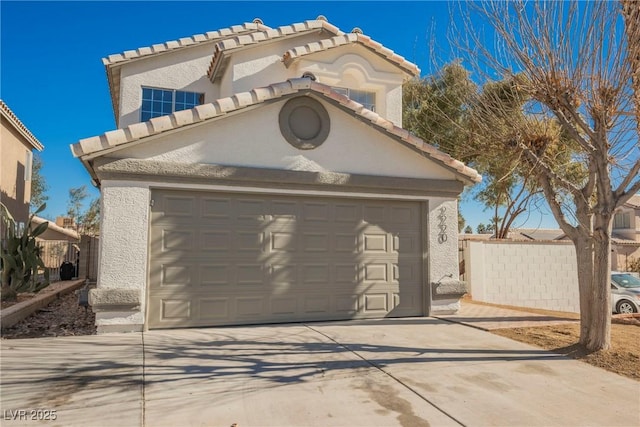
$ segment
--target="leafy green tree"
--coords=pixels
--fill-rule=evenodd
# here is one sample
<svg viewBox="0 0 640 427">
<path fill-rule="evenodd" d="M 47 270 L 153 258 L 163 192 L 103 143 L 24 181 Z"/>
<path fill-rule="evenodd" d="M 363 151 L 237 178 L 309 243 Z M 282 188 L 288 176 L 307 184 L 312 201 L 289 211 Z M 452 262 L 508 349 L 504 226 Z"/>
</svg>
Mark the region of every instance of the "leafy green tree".
<svg viewBox="0 0 640 427">
<path fill-rule="evenodd" d="M 38 207 L 46 203 L 49 198 L 46 193 L 49 188 L 42 173 L 43 163 L 41 156 L 36 153 L 33 157 L 31 183 L 31 195 L 30 206 L 31 208 Z"/>
<path fill-rule="evenodd" d="M 472 234 L 473 232 L 473 230 L 471 226 L 467 225 L 464 230 L 464 233 L 467 234 Z"/>
<path fill-rule="evenodd" d="M 512 138 L 513 125 L 526 119 L 521 107 L 528 101 L 525 95 L 519 91 L 516 79 L 486 84 L 481 88 L 471 81 L 469 72 L 457 62 L 445 65 L 438 73 L 426 78 L 411 80 L 403 87 L 403 126 L 413 133 L 447 153 L 477 169 L 483 176 L 483 183 L 472 192 L 472 197 L 494 211 L 494 217 L 501 217 L 500 223 L 495 223 L 496 238 L 506 238 L 511 227 L 516 219 L 527 210 L 532 202 L 539 198 L 541 191 L 531 184 L 530 171 L 520 163 L 517 155 L 507 152 L 496 155 L 495 148 L 501 144 L 507 144 Z M 481 121 L 494 109 L 502 114 L 490 124 L 496 128 L 488 133 L 477 132 L 487 125 Z"/>
<path fill-rule="evenodd" d="M 78 233 L 82 235 L 90 235 L 94 236 L 99 234 L 100 218 L 100 202 L 99 198 L 93 199 L 87 209 L 83 210 L 85 200 L 88 196 L 86 185 L 69 189 L 69 198 L 67 206 L 67 215 L 74 220 Z"/>
</svg>

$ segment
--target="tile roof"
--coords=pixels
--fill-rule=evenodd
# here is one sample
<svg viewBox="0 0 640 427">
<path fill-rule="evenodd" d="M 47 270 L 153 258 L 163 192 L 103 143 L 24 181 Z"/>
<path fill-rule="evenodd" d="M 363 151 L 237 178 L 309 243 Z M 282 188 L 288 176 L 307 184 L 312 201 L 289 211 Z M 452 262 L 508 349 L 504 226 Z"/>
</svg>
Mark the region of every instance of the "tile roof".
<svg viewBox="0 0 640 427">
<path fill-rule="evenodd" d="M 403 57 L 386 48 L 381 44 L 371 39 L 370 37 L 358 32 L 353 33 L 344 34 L 316 42 L 314 42 L 288 50 L 283 57 L 283 61 L 287 67 L 297 59 L 304 56 L 351 44 L 359 44 L 371 50 L 389 61 L 394 63 L 406 72 L 414 76 L 420 75 L 420 69 L 414 64 L 408 61 Z"/>
<path fill-rule="evenodd" d="M 158 54 L 174 50 L 209 42 L 213 43 L 222 39 L 234 36 L 240 34 L 271 29 L 263 24 L 254 22 L 252 23 L 246 23 L 201 34 L 196 34 L 192 36 L 169 41 L 162 43 L 123 52 L 124 53 L 114 54 L 102 59 L 103 65 L 108 66 L 118 64 L 139 58 Z"/>
<path fill-rule="evenodd" d="M 3 100 L 0 99 L 0 112 L 1 116 L 11 124 L 27 141 L 35 150 L 41 151 L 45 148 L 43 145 L 31 132 L 20 120 L 6 104 Z"/>
<path fill-rule="evenodd" d="M 302 33 L 321 30 L 325 30 L 335 35 L 340 35 L 345 34 L 339 28 L 329 23 L 324 19 L 316 19 L 279 27 L 274 29 L 268 29 L 247 34 L 240 35 L 222 40 L 216 44 L 212 59 L 207 74 L 212 82 L 219 76 L 219 72 L 224 70 L 224 57 L 229 51 L 253 45 L 258 43 L 280 39 Z"/>
<path fill-rule="evenodd" d="M 166 42 L 123 52 L 124 53 L 114 54 L 102 59 L 107 74 L 107 78 L 111 94 L 112 104 L 117 123 L 119 119 L 120 68 L 120 66 L 130 61 L 148 57 L 180 49 L 202 45 L 208 43 L 212 44 L 224 39 L 238 35 L 243 34 L 271 29 L 270 27 L 263 25 L 259 20 L 255 20 L 258 22 L 246 23 L 201 34 L 196 34 L 192 36 Z"/>
<path fill-rule="evenodd" d="M 629 206 L 637 209 L 640 208 L 640 194 L 636 194 L 630 198 L 625 204 L 627 206 Z"/>
<path fill-rule="evenodd" d="M 46 230 L 60 234 L 75 240 L 79 240 L 80 238 L 78 232 L 74 230 L 61 227 L 56 224 L 52 221 L 36 216 L 34 216 L 32 220 L 34 224 L 39 225 L 46 222 L 50 223 L 49 224 Z M 54 240 L 49 238 L 44 238 L 40 237 L 44 240 Z M 46 232 L 43 236 L 46 236 Z"/>
<path fill-rule="evenodd" d="M 206 104 L 200 105 L 192 109 L 179 111 L 169 115 L 154 118 L 149 121 L 134 124 L 122 129 L 117 129 L 98 136 L 83 139 L 70 146 L 74 157 L 88 158 L 99 157 L 104 150 L 110 151 L 120 146 L 124 146 L 131 142 L 188 126 L 203 123 L 247 107 L 278 99 L 301 92 L 307 92 L 321 97 L 352 113 L 357 118 L 388 135 L 415 149 L 437 163 L 456 172 L 470 182 L 481 182 L 481 176 L 474 170 L 403 129 L 345 96 L 334 91 L 329 86 L 315 82 L 308 78 L 296 78 L 238 94 Z"/>
</svg>

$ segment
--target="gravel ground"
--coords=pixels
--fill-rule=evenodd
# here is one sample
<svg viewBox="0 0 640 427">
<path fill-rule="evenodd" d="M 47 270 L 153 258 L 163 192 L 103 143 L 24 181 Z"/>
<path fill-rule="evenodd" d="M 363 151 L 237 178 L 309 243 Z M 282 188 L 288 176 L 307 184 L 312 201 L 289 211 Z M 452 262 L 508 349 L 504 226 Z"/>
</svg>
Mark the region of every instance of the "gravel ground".
<svg viewBox="0 0 640 427">
<path fill-rule="evenodd" d="M 95 321 L 95 316 L 90 307 L 86 309 L 78 305 L 78 296 L 73 292 L 60 297 L 55 300 L 48 306 L 39 310 L 30 316 L 2 332 L 2 339 L 31 338 L 65 336 L 70 336 L 93 335 L 96 333 Z"/>
</svg>

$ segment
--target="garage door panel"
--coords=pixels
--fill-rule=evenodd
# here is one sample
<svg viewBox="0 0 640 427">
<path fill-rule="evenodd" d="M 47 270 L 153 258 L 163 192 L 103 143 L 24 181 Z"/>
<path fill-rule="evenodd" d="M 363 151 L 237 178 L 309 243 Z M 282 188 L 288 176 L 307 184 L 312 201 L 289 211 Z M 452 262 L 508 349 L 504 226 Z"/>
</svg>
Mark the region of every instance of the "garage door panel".
<svg viewBox="0 0 640 427">
<path fill-rule="evenodd" d="M 201 203 L 201 217 L 213 220 L 230 220 L 232 213 L 232 199 L 228 198 L 221 198 L 203 197 Z"/>
<path fill-rule="evenodd" d="M 174 195 L 164 197 L 163 202 L 164 207 L 163 212 L 165 218 L 177 217 L 186 218 L 192 218 L 197 210 L 195 210 L 197 203 L 196 197 L 190 196 L 178 196 Z"/>
<path fill-rule="evenodd" d="M 322 284 L 326 285 L 326 284 L 330 283 L 330 268 L 329 264 L 318 264 L 314 265 L 302 265 L 302 283 L 306 285 Z"/>
<path fill-rule="evenodd" d="M 269 235 L 269 247 L 271 252 L 293 252 L 298 250 L 297 235 L 293 232 L 270 232 Z"/>
<path fill-rule="evenodd" d="M 336 314 L 341 315 L 341 314 L 351 316 L 353 316 L 357 314 L 359 310 L 359 299 L 358 295 L 348 294 L 346 295 L 336 295 L 334 298 L 336 310 Z"/>
<path fill-rule="evenodd" d="M 298 305 L 298 298 L 294 297 L 273 297 L 271 300 L 271 314 L 278 316 L 289 315 L 293 315 L 297 314 L 299 310 Z"/>
<path fill-rule="evenodd" d="M 363 282 L 385 282 L 389 281 L 388 267 L 388 263 L 369 263 L 361 266 L 363 273 Z"/>
<path fill-rule="evenodd" d="M 306 252 L 328 252 L 330 249 L 330 236 L 329 232 L 309 232 L 305 233 L 302 233 L 302 250 Z"/>
<path fill-rule="evenodd" d="M 199 320 L 206 321 L 224 321 L 230 317 L 229 306 L 229 298 L 201 298 L 198 300 L 199 316 Z"/>
<path fill-rule="evenodd" d="M 330 299 L 329 295 L 309 295 L 304 297 L 304 313 L 311 314 L 330 314 Z"/>
<path fill-rule="evenodd" d="M 370 313 L 377 312 L 383 314 L 389 311 L 389 301 L 387 293 L 368 293 L 364 295 L 364 313 Z"/>
<path fill-rule="evenodd" d="M 314 203 L 308 202 L 303 204 L 303 221 L 312 223 L 316 222 L 326 222 L 331 220 L 331 206 L 326 203 Z"/>
<path fill-rule="evenodd" d="M 223 286 L 232 283 L 231 268 L 230 264 L 210 264 L 212 265 L 201 264 L 199 267 L 200 280 L 199 282 L 202 287 L 216 286 Z"/>
<path fill-rule="evenodd" d="M 196 236 L 195 232 L 191 230 L 169 229 L 164 229 L 162 232 L 162 251 L 192 251 L 196 245 Z"/>
<path fill-rule="evenodd" d="M 358 236 L 353 233 L 335 233 L 334 238 L 334 243 L 333 250 L 337 252 L 346 253 L 350 253 L 357 254 L 359 246 L 358 243 Z"/>
<path fill-rule="evenodd" d="M 192 265 L 163 264 L 161 270 L 160 286 L 163 287 L 181 287 L 190 286 L 196 282 L 193 277 L 194 270 Z"/>
<path fill-rule="evenodd" d="M 337 223 L 349 223 L 353 224 L 360 221 L 361 217 L 361 206 L 355 204 L 342 202 L 338 202 L 334 207 L 334 211 L 333 220 Z"/>
<path fill-rule="evenodd" d="M 325 198 L 243 195 L 172 191 L 153 191 L 156 202 L 152 208 L 150 270 L 149 324 L 151 328 L 240 324 L 417 315 L 422 314 L 421 291 L 422 261 L 418 203 L 408 202 L 383 202 Z"/>
<path fill-rule="evenodd" d="M 161 313 L 161 319 L 174 320 L 180 320 L 189 321 L 191 318 L 191 301 L 188 299 L 163 299 L 161 302 L 162 306 Z"/>
<path fill-rule="evenodd" d="M 227 251 L 231 247 L 233 239 L 231 231 L 204 231 L 200 233 L 200 243 L 197 249 L 201 251 Z"/>
</svg>

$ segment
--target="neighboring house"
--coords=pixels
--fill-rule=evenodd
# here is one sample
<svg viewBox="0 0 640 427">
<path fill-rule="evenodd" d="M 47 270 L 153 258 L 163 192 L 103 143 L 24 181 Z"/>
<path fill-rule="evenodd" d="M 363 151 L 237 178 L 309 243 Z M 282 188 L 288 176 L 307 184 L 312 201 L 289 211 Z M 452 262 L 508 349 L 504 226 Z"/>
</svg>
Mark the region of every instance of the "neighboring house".
<svg viewBox="0 0 640 427">
<path fill-rule="evenodd" d="M 640 194 L 636 194 L 615 213 L 613 225 L 612 264 L 612 270 L 624 271 L 632 260 L 640 259 Z"/>
<path fill-rule="evenodd" d="M 53 222 L 37 216 L 33 216 L 33 224 L 38 225 L 48 221 L 48 226 L 44 233 L 37 237 L 36 240 L 41 249 L 41 257 L 45 266 L 49 269 L 50 281 L 56 281 L 60 279 L 60 268 L 63 262 L 71 262 L 77 269 L 80 253 L 80 235 L 74 230 L 61 227 Z"/>
<path fill-rule="evenodd" d="M 459 296 L 431 295 L 431 285 L 457 276 L 457 198 L 465 185 L 480 181 L 478 173 L 401 128 L 403 82 L 419 74 L 418 67 L 356 30 L 346 34 L 322 18 L 272 29 L 257 21 L 114 55 L 104 58 L 118 129 L 74 143 L 72 149 L 101 189 L 102 214 L 98 284 L 91 297 L 99 332 L 179 327 L 425 315 L 457 310 Z"/>
<path fill-rule="evenodd" d="M 37 240 L 48 241 L 67 241 L 77 243 L 80 239 L 80 235 L 75 230 L 59 226 L 58 224 L 46 219 L 34 215 L 33 224 L 38 225 L 48 221 L 48 226 L 44 233 L 38 236 Z"/>
<path fill-rule="evenodd" d="M 0 176 L 0 201 L 6 208 L 15 221 L 18 228 L 25 225 L 29 217 L 29 207 L 31 195 L 31 179 L 33 156 L 33 150 L 41 151 L 45 148 L 3 101 L 0 99 L 0 121 L 1 125 L 0 144 L 0 157 L 1 161 Z M 0 236 L 4 239 L 6 235 L 5 221 L 0 221 Z"/>
</svg>

